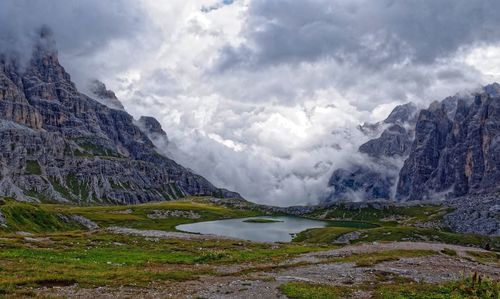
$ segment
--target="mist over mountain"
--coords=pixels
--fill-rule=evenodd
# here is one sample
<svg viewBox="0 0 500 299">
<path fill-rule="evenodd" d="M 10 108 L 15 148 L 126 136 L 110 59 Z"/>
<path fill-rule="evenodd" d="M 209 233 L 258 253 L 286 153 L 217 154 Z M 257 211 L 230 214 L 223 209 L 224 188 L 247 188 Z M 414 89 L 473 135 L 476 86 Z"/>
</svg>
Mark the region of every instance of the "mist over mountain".
<svg viewBox="0 0 500 299">
<path fill-rule="evenodd" d="M 360 128 L 368 135 L 382 130 L 380 136 L 370 140 L 359 147 L 359 152 L 367 156 L 363 164 L 352 164 L 347 169 L 335 169 L 328 185 L 332 191 L 325 201 L 345 200 L 349 201 L 390 200 L 406 201 L 421 200 L 441 200 L 469 195 L 497 194 L 500 190 L 500 119 L 499 115 L 500 99 L 500 84 L 494 83 L 467 94 L 459 94 L 433 103 L 426 109 L 419 110 L 412 103 L 396 107 L 385 121 L 375 124 L 366 124 Z"/>
<path fill-rule="evenodd" d="M 34 44 L 32 58 L 22 67 L 15 56 L 0 55 L 0 132 L 2 143 L 0 162 L 0 195 L 13 197 L 25 201 L 51 201 L 85 203 L 115 203 L 126 204 L 175 199 L 190 195 L 204 195 L 239 198 L 239 194 L 215 187 L 204 178 L 184 168 L 172 160 L 161 155 L 146 134 L 152 133 L 167 136 L 155 119 L 143 117 L 138 121 L 143 128 L 136 126 L 133 117 L 126 113 L 115 95 L 99 82 L 93 82 L 94 95 L 98 96 L 99 102 L 78 91 L 70 76 L 59 63 L 57 50 L 51 29 L 42 26 Z"/>
<path fill-rule="evenodd" d="M 94 95 L 88 83 L 96 78 L 105 83 L 106 89 L 114 91 L 122 106 L 137 120 L 144 115 L 154 116 L 168 134 L 168 147 L 157 144 L 170 157 L 219 186 L 240 192 L 244 197 L 258 202 L 278 205 L 313 204 L 329 194 L 324 190 L 334 170 L 363 162 L 365 158 L 357 149 L 372 138 L 356 129 L 359 124 L 376 122 L 386 118 L 394 107 L 413 101 L 420 109 L 450 95 L 500 80 L 498 65 L 498 21 L 493 12 L 500 9 L 498 1 L 424 1 L 408 4 L 391 1 L 316 1 L 282 1 L 278 4 L 271 1 L 249 0 L 228 1 L 210 0 L 135 1 L 127 0 L 105 1 L 53 1 L 5 0 L 0 3 L 0 50 L 19 57 L 25 65 L 30 60 L 37 29 L 44 24 L 50 26 L 58 43 L 59 57 L 79 91 L 108 105 L 111 98 Z M 392 130 L 383 137 L 402 139 L 397 130 Z M 373 170 L 374 165 L 364 165 Z"/>
</svg>

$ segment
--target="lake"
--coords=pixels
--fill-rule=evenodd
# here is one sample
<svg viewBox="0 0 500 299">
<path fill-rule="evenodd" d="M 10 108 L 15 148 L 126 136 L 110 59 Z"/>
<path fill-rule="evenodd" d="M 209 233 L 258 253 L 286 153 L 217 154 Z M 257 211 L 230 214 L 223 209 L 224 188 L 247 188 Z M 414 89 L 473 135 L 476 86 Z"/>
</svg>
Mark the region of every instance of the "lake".
<svg viewBox="0 0 500 299">
<path fill-rule="evenodd" d="M 257 217 L 212 221 L 187 224 L 176 226 L 177 230 L 193 233 L 208 234 L 261 242 L 290 242 L 295 234 L 311 228 L 321 228 L 327 226 L 329 222 L 308 219 L 297 217 L 286 216 L 272 217 L 266 216 L 264 217 Z M 255 219 L 265 219 L 269 221 L 273 220 L 278 222 L 259 223 L 257 222 L 251 222 Z"/>
</svg>

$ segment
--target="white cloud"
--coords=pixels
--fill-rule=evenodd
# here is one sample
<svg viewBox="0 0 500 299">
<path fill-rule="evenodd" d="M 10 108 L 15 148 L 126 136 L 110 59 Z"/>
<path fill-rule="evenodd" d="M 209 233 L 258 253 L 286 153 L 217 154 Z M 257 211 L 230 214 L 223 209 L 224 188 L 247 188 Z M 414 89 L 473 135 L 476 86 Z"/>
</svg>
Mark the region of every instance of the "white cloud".
<svg viewBox="0 0 500 299">
<path fill-rule="evenodd" d="M 35 8 L 25 11 L 21 8 L 30 2 L 7 0 L 1 5 L 20 3 L 8 19 L 19 18 L 29 29 L 41 22 L 53 26 L 61 48 L 62 61 L 80 84 L 89 76 L 96 76 L 114 90 L 129 112 L 135 116 L 150 115 L 158 119 L 174 145 L 170 152 L 182 164 L 198 172 L 217 185 L 240 192 L 250 200 L 280 205 L 314 203 L 325 191 L 332 170 L 360 157 L 354 154 L 358 146 L 367 139 L 354 129 L 359 123 L 381 120 L 397 104 L 413 101 L 423 106 L 433 101 L 499 77 L 500 51 L 495 42 L 499 35 L 490 31 L 496 22 L 483 7 L 498 7 L 497 1 L 445 1 L 449 7 L 443 11 L 429 9 L 436 1 L 406 2 L 401 1 L 334 0 L 281 1 L 237 0 L 228 6 L 217 0 L 71 1 L 47 0 L 54 9 L 37 14 Z M 80 12 L 73 14 L 75 4 Z"/>
</svg>

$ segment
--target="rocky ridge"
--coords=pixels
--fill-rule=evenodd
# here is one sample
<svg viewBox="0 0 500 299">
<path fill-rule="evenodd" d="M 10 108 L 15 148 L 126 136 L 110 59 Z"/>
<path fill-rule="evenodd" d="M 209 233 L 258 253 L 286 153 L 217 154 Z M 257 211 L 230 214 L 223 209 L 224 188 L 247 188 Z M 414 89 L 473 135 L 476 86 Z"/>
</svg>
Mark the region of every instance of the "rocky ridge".
<svg viewBox="0 0 500 299">
<path fill-rule="evenodd" d="M 330 179 L 328 185 L 331 189 L 331 193 L 324 201 L 335 201 L 349 198 L 358 201 L 387 199 L 393 197 L 394 190 L 402 160 L 408 156 L 414 133 L 413 127 L 415 122 L 417 109 L 413 103 L 397 106 L 392 112 L 387 119 L 376 124 L 365 124 L 360 129 L 367 134 L 376 134 L 376 132 L 382 131 L 379 137 L 370 140 L 359 147 L 359 152 L 365 156 L 365 163 L 352 163 L 348 167 L 335 170 Z"/>
<path fill-rule="evenodd" d="M 366 156 L 366 163 L 352 165 L 345 169 L 334 170 L 328 185 L 333 190 L 325 201 L 346 200 L 397 200 L 401 201 L 414 200 L 440 200 L 480 194 L 496 194 L 500 192 L 500 84 L 494 83 L 468 95 L 457 95 L 432 104 L 426 109 L 419 110 L 413 105 L 409 104 L 396 107 L 387 119 L 380 123 L 362 126 L 361 130 L 369 135 L 383 127 L 382 133 L 359 147 L 359 152 Z"/>
<path fill-rule="evenodd" d="M 66 71 L 60 64 L 50 30 L 45 28 L 40 31 L 40 37 L 28 66 L 22 70 L 16 60 L 5 56 L 0 56 L 0 158 L 0 195 L 13 197 L 19 200 L 38 201 L 79 202 L 107 202 L 125 204 L 174 199 L 189 195 L 204 195 L 220 197 L 241 197 L 236 193 L 214 187 L 210 182 L 160 154 L 146 134 L 135 123 L 133 117 L 124 111 L 111 108 L 79 92 Z M 108 98 L 116 98 L 112 92 L 106 90 L 105 86 L 97 84 Z"/>
</svg>

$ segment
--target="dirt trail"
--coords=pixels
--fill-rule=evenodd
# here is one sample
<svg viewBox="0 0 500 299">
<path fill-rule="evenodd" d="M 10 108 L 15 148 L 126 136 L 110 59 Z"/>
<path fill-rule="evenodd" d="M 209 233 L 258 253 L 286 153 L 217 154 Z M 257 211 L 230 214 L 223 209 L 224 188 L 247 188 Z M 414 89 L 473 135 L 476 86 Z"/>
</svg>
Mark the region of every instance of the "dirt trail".
<svg viewBox="0 0 500 299">
<path fill-rule="evenodd" d="M 445 244 L 418 242 L 395 242 L 393 243 L 378 243 L 354 245 L 327 251 L 303 254 L 286 263 L 277 265 L 256 265 L 220 266 L 216 269 L 222 276 L 208 276 L 192 281 L 153 285 L 146 289 L 129 287 L 112 288 L 84 289 L 76 286 L 38 289 L 38 295 L 66 297 L 89 298 L 228 298 L 286 298 L 280 292 L 278 288 L 281 284 L 291 281 L 301 281 L 334 285 L 350 285 L 376 283 L 381 275 L 390 280 L 399 277 L 403 277 L 418 281 L 423 281 L 435 283 L 458 279 L 473 272 L 478 272 L 500 280 L 500 264 L 483 264 L 475 261 L 467 255 L 467 251 L 487 252 L 481 249 Z M 353 263 L 332 263 L 327 260 L 336 257 L 342 257 L 354 254 L 379 252 L 391 250 L 435 250 L 436 255 L 423 257 L 407 258 L 379 263 L 372 266 L 358 267 Z M 457 256 L 448 256 L 439 252 L 445 248 L 457 251 Z M 369 298 L 369 293 L 359 291 L 355 294 L 355 298 Z"/>
</svg>

